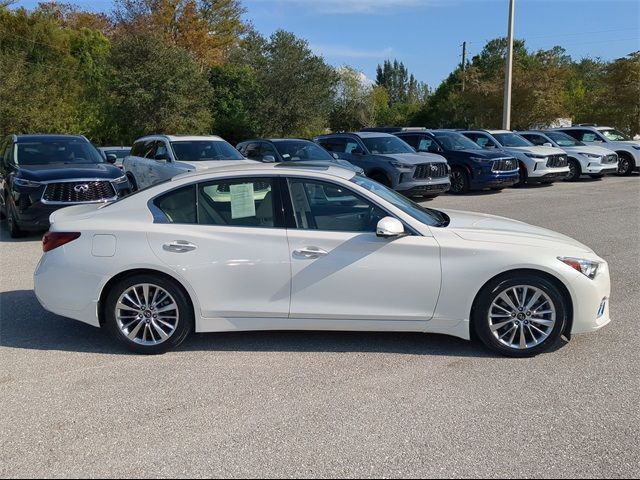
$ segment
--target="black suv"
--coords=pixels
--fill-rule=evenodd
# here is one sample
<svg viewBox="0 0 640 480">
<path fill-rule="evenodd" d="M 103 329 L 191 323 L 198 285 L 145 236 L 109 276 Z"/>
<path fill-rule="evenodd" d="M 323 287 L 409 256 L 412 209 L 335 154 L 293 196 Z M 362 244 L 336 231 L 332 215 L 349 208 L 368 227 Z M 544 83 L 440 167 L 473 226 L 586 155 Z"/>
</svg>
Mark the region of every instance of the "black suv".
<svg viewBox="0 0 640 480">
<path fill-rule="evenodd" d="M 119 168 L 111 164 L 112 158 L 107 161 L 85 137 L 73 135 L 11 135 L 0 141 L 0 212 L 7 217 L 8 228 L 11 237 L 19 237 L 26 231 L 46 230 L 49 226 L 49 217 L 52 212 L 60 208 L 76 204 L 108 202 L 116 199 L 129 191 L 128 181 Z"/>
<path fill-rule="evenodd" d="M 501 151 L 489 151 L 481 148 L 474 142 L 463 135 L 454 131 L 444 130 L 427 130 L 405 129 L 394 134 L 405 141 L 419 152 L 429 152 L 439 154 L 445 157 L 451 169 L 451 193 L 462 194 L 472 190 L 490 189 L 499 190 L 514 185 L 519 181 L 519 165 L 516 159 Z"/>
<path fill-rule="evenodd" d="M 323 148 L 311 141 L 305 139 L 287 138 L 280 139 L 256 139 L 244 141 L 238 144 L 236 148 L 242 155 L 251 160 L 259 161 L 267 163 L 274 162 L 285 162 L 289 161 L 302 162 L 311 162 L 315 165 L 321 165 L 321 166 L 333 164 L 353 171 L 359 174 L 363 173 L 362 169 L 345 160 L 340 159 L 336 156 L 332 155 Z"/>
</svg>

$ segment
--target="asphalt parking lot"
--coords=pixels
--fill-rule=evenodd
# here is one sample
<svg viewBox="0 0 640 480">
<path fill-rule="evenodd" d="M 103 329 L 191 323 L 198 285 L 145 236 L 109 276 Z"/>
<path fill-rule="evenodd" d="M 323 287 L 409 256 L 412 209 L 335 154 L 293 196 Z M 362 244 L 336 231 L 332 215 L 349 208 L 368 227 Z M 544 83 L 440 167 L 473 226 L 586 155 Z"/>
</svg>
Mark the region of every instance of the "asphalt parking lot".
<svg viewBox="0 0 640 480">
<path fill-rule="evenodd" d="M 290 332 L 211 334 L 193 336 L 177 351 L 152 358 L 128 354 L 100 330 L 47 313 L 36 303 L 31 276 L 41 252 L 39 235 L 12 242 L 3 230 L 0 240 L 0 477 L 236 476 L 241 477 L 451 477 L 637 477 L 640 472 L 640 328 L 640 175 L 483 193 L 457 197 L 446 195 L 429 202 L 428 206 L 471 210 L 507 216 L 562 232 L 589 245 L 610 263 L 613 287 L 611 302 L 612 323 L 598 333 L 576 337 L 559 349 L 532 359 L 516 360 L 497 357 L 478 345 L 440 335 Z"/>
</svg>

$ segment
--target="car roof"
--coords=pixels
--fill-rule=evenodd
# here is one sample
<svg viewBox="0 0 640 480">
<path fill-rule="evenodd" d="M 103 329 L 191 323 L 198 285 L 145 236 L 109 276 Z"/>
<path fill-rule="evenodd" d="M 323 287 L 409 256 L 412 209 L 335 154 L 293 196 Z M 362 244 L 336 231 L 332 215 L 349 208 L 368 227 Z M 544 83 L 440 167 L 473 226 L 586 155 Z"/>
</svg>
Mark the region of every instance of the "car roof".
<svg viewBox="0 0 640 480">
<path fill-rule="evenodd" d="M 507 130 L 500 129 L 496 129 L 494 130 L 486 130 L 488 133 L 493 134 L 510 133 L 514 133 L 514 132 Z"/>
<path fill-rule="evenodd" d="M 330 165 L 327 166 L 309 165 L 304 162 L 263 163 L 263 162 L 240 162 L 236 165 L 227 163 L 223 166 L 207 168 L 199 171 L 193 171 L 176 176 L 173 180 L 223 173 L 262 174 L 266 173 L 293 174 L 299 173 L 302 171 L 320 171 L 325 174 L 348 180 L 352 178 L 356 173 L 352 170 L 346 169 L 339 166 Z"/>
<path fill-rule="evenodd" d="M 42 140 L 48 140 L 52 141 L 61 140 L 76 139 L 80 139 L 88 141 L 84 136 L 80 135 L 51 134 L 30 134 L 26 135 L 16 135 L 16 142 L 28 142 Z"/>
<path fill-rule="evenodd" d="M 218 141 L 225 141 L 221 137 L 214 135 L 175 135 L 156 134 L 148 135 L 139 138 L 135 141 L 137 142 L 150 139 L 159 138 L 163 138 L 169 140 L 170 142 L 183 141 L 197 141 L 201 140 Z"/>
<path fill-rule="evenodd" d="M 128 146 L 104 146 L 102 147 L 98 147 L 102 150 L 129 150 L 132 148 Z"/>
<path fill-rule="evenodd" d="M 354 138 L 352 137 L 367 138 L 393 137 L 396 136 L 388 133 L 380 132 L 341 132 L 329 134 L 320 135 L 314 138 L 321 139 L 336 137 L 347 137 Z"/>
</svg>

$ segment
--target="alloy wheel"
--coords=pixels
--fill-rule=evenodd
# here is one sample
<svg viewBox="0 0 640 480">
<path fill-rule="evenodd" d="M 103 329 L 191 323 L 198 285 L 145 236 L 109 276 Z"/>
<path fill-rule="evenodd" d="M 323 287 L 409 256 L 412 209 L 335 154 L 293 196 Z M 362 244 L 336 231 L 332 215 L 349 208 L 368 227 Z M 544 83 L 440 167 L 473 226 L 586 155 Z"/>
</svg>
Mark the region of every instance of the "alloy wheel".
<svg viewBox="0 0 640 480">
<path fill-rule="evenodd" d="M 464 191 L 464 181 L 465 183 L 464 175 L 462 171 L 456 169 L 451 172 L 451 185 L 450 189 L 452 193 L 458 193 Z"/>
<path fill-rule="evenodd" d="M 519 350 L 525 350 L 541 344 L 550 336 L 556 323 L 556 308 L 550 296 L 542 290 L 536 287 L 528 285 L 517 285 L 503 290 L 496 295 L 489 309 L 488 320 L 490 330 L 495 338 L 502 344 L 512 349 Z"/>
<path fill-rule="evenodd" d="M 131 286 L 123 292 L 116 303 L 115 314 L 117 325 L 121 333 L 132 342 L 140 345 L 151 346 L 161 344 L 172 336 L 178 326 L 179 316 L 179 310 L 176 302 L 169 292 L 159 286 L 148 283 L 144 283 Z"/>
<path fill-rule="evenodd" d="M 621 157 L 619 160 L 618 167 L 618 173 L 623 175 L 627 173 L 629 173 L 628 172 L 630 168 L 630 163 L 629 159 L 625 157 Z"/>
</svg>

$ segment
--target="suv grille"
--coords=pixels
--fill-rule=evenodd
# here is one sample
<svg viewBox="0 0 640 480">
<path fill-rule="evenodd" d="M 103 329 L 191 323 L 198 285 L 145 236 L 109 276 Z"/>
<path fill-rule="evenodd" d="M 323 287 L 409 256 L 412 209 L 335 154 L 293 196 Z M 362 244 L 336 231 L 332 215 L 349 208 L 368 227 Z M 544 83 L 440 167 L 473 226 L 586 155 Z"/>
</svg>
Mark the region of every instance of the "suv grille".
<svg viewBox="0 0 640 480">
<path fill-rule="evenodd" d="M 439 163 L 428 163 L 417 165 L 414 174 L 414 179 L 440 178 L 448 176 L 448 171 L 447 164 L 443 162 Z"/>
<path fill-rule="evenodd" d="M 114 188 L 110 181 L 74 181 L 48 184 L 41 199 L 45 202 L 66 203 L 84 203 L 105 201 L 114 199 L 117 196 Z"/>
<path fill-rule="evenodd" d="M 551 155 L 548 160 L 547 163 L 547 167 L 550 168 L 555 168 L 564 167 L 568 165 L 568 160 L 567 156 L 563 155 Z"/>
<path fill-rule="evenodd" d="M 510 171 L 518 169 L 517 163 L 515 159 L 510 158 L 508 159 L 499 159 L 494 161 L 493 164 L 492 171 Z"/>
</svg>

